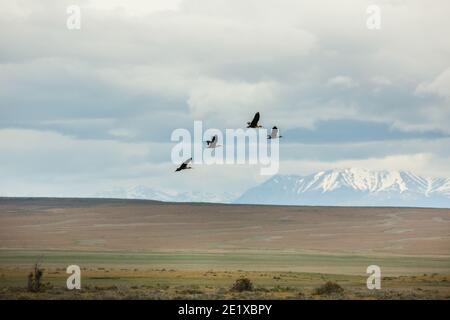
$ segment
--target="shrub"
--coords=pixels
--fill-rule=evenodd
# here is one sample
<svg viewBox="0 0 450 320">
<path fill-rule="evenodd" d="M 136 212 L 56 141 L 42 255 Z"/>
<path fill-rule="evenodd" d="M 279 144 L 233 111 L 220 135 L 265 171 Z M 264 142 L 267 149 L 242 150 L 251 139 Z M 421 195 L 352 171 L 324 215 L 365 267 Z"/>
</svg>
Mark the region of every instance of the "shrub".
<svg viewBox="0 0 450 320">
<path fill-rule="evenodd" d="M 314 294 L 321 295 L 325 295 L 340 294 L 344 292 L 344 289 L 338 284 L 334 282 L 328 281 L 323 285 L 315 289 Z"/>
<path fill-rule="evenodd" d="M 43 275 L 43 269 L 40 269 L 39 264 L 40 263 L 36 263 L 34 266 L 34 274 L 32 271 L 28 276 L 28 283 L 27 287 L 28 291 L 34 292 L 38 292 L 39 291 L 41 287 L 41 283 Z"/>
<path fill-rule="evenodd" d="M 253 289 L 253 285 L 250 279 L 246 278 L 241 278 L 237 280 L 236 281 L 230 290 L 239 292 L 248 291 L 252 291 Z"/>
</svg>

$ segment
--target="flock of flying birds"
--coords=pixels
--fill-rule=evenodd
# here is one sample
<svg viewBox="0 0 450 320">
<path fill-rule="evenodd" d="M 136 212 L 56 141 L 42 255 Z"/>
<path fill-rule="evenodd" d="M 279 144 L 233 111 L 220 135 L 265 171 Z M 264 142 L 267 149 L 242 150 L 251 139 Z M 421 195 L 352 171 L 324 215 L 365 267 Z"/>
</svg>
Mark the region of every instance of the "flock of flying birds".
<svg viewBox="0 0 450 320">
<path fill-rule="evenodd" d="M 247 122 L 247 128 L 263 128 L 263 126 L 259 125 L 260 115 L 258 111 L 251 122 Z M 206 140 L 207 148 L 216 148 L 221 146 L 222 145 L 217 145 L 217 135 L 214 135 L 211 140 Z M 176 172 L 188 169 L 192 169 L 192 167 L 188 165 L 192 161 L 192 157 L 182 163 L 176 170 Z M 274 139 L 281 138 L 283 137 L 278 135 L 279 130 L 278 129 L 275 125 L 272 129 L 271 134 L 267 136 L 267 139 Z"/>
</svg>

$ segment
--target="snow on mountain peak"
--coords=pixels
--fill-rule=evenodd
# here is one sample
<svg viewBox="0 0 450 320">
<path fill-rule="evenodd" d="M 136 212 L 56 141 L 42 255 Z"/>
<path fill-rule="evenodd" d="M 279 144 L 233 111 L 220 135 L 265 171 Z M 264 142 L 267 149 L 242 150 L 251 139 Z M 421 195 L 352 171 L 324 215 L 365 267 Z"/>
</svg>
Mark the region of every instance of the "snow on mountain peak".
<svg viewBox="0 0 450 320">
<path fill-rule="evenodd" d="M 396 171 L 371 171 L 366 169 L 352 168 L 346 168 L 344 169 L 334 169 L 317 173 L 306 187 L 301 191 L 305 191 L 310 189 L 319 190 L 326 192 L 345 187 L 352 188 L 356 190 L 375 192 L 376 191 L 395 189 L 401 192 L 408 190 L 408 186 L 407 185 L 402 177 L 402 172 Z"/>
<path fill-rule="evenodd" d="M 157 190 L 143 186 L 120 187 L 95 195 L 99 197 L 133 199 L 145 199 L 172 202 L 197 202 L 267 204 L 314 205 L 403 206 L 445 207 L 450 209 L 450 179 L 423 177 L 408 171 L 375 171 L 359 168 L 344 168 L 327 170 L 304 176 L 292 175 L 276 175 L 259 185 L 245 192 L 238 198 L 236 194 L 228 192 L 219 193 L 187 191 L 179 193 Z"/>
<path fill-rule="evenodd" d="M 389 171 L 385 170 L 375 171 L 358 168 L 345 168 L 341 169 L 334 169 L 318 172 L 307 176 L 285 175 L 278 175 L 268 180 L 260 186 L 250 189 L 235 202 L 240 203 L 287 204 L 311 204 L 338 205 L 342 204 L 353 205 L 369 205 L 430 206 L 450 206 L 450 179 L 422 177 L 408 171 Z"/>
</svg>

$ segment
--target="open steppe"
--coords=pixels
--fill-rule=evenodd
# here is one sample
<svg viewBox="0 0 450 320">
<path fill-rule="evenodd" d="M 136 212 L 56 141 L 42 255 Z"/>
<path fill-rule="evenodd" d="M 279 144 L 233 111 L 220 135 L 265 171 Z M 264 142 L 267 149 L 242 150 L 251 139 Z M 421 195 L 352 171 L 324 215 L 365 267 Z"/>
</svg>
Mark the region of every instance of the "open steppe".
<svg viewBox="0 0 450 320">
<path fill-rule="evenodd" d="M 268 206 L 164 203 L 151 201 L 96 199 L 52 199 L 0 198 L 0 298 L 184 298 L 324 298 L 314 294 L 314 289 L 329 280 L 341 284 L 345 293 L 331 298 L 450 298 L 450 209 Z M 44 292 L 26 293 L 26 276 L 38 260 L 44 269 Z M 83 288 L 80 292 L 70 292 L 65 289 L 66 267 L 74 263 L 81 267 Z M 373 264 L 380 266 L 383 278 L 381 290 L 369 291 L 366 287 L 366 267 Z M 252 292 L 234 293 L 229 290 L 236 279 L 244 275 L 253 281 L 255 288 Z"/>
</svg>

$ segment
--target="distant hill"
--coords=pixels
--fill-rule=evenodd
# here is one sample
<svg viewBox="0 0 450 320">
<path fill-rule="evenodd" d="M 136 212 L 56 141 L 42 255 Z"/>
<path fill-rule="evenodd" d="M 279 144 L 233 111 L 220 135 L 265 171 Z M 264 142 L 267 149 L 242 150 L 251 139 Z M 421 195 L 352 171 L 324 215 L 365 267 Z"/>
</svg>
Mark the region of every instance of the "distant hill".
<svg viewBox="0 0 450 320">
<path fill-rule="evenodd" d="M 239 196 L 236 194 L 224 192 L 225 193 L 200 192 L 190 191 L 189 192 L 175 193 L 166 192 L 143 186 L 132 186 L 134 187 L 125 188 L 119 187 L 103 192 L 95 194 L 95 197 L 102 198 L 138 199 L 155 200 L 169 202 L 197 202 L 220 203 L 231 203 Z"/>
<path fill-rule="evenodd" d="M 243 204 L 266 204 L 289 205 L 325 205 L 348 206 L 381 206 L 436 207 L 450 208 L 450 179 L 442 178 L 430 178 L 419 176 L 407 171 L 372 171 L 363 169 L 350 168 L 324 171 L 305 176 L 289 175 L 276 175 L 260 185 L 252 188 L 233 202 Z"/>
<path fill-rule="evenodd" d="M 239 195 L 229 192 L 218 193 L 193 191 L 177 193 L 167 192 L 143 186 L 126 187 L 119 187 L 93 195 L 100 198 L 137 199 L 155 200 L 169 202 L 196 202 L 250 204 L 297 205 L 350 206 L 377 206 L 450 208 L 450 179 L 442 178 L 430 178 L 417 175 L 407 171 L 372 171 L 364 169 L 349 168 L 323 171 L 304 176 L 294 175 L 277 175 Z"/>
</svg>

